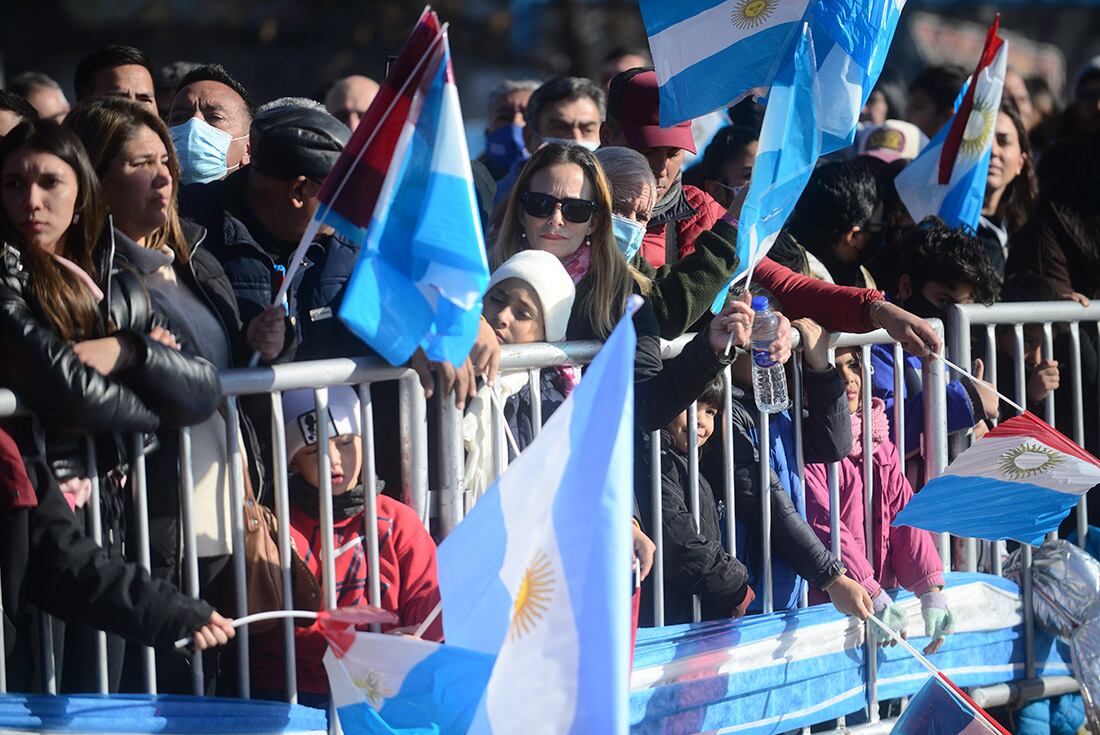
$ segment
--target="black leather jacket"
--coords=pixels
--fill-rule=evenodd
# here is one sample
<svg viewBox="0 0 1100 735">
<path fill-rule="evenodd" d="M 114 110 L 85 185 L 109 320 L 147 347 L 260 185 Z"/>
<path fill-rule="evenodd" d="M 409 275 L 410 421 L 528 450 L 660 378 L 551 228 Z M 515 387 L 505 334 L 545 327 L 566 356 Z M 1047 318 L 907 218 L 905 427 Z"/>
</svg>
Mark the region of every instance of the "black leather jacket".
<svg viewBox="0 0 1100 735">
<path fill-rule="evenodd" d="M 125 463 L 127 444 L 121 434 L 133 432 L 151 433 L 162 427 L 178 427 L 196 424 L 212 414 L 222 395 L 216 369 L 206 360 L 189 357 L 148 337 L 152 327 L 163 325 L 140 281 L 129 271 L 115 264 L 113 241 L 109 233 L 100 252 L 100 285 L 105 295 L 98 312 L 95 333 L 83 337 L 89 339 L 115 334 L 134 348 L 133 364 L 106 377 L 81 362 L 69 343 L 63 342 L 49 323 L 31 288 L 29 274 L 24 270 L 19 251 L 7 244 L 0 247 L 0 383 L 14 391 L 35 417 L 12 426 L 23 452 L 34 455 L 44 450 L 50 466 L 60 481 L 87 473 L 85 434 L 95 436 L 100 476 Z"/>
</svg>

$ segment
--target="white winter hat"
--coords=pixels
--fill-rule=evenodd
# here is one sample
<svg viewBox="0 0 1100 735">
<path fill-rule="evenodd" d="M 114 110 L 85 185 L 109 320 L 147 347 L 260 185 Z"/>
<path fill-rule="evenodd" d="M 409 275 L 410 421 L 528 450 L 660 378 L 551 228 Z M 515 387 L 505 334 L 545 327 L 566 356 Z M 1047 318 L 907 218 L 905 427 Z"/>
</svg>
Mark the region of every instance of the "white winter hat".
<svg viewBox="0 0 1100 735">
<path fill-rule="evenodd" d="M 489 287 L 507 279 L 514 278 L 528 283 L 538 296 L 543 316 L 545 336 L 548 343 L 565 340 L 567 326 L 575 297 L 575 287 L 572 279 L 558 259 L 548 252 L 531 249 L 519 252 L 508 259 L 492 274 Z"/>
<path fill-rule="evenodd" d="M 316 407 L 313 388 L 285 391 L 282 395 L 283 414 L 285 430 L 287 460 L 291 462 L 298 451 L 317 442 L 318 438 L 318 429 L 316 421 Z M 329 438 L 344 434 L 360 434 L 360 407 L 356 391 L 351 386 L 331 386 L 328 391 Z"/>
</svg>

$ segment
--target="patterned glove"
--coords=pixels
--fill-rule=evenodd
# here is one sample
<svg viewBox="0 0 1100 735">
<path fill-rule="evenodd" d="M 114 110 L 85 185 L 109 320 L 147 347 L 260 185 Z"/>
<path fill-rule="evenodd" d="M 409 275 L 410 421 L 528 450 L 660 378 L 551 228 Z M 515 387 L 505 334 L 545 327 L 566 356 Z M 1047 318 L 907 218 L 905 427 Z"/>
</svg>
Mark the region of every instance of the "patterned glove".
<svg viewBox="0 0 1100 735">
<path fill-rule="evenodd" d="M 955 620 L 952 612 L 948 609 L 946 595 L 941 591 L 930 591 L 920 595 L 921 611 L 925 626 L 925 635 L 931 637 L 933 642 L 937 641 L 954 632 Z"/>
<path fill-rule="evenodd" d="M 908 614 L 902 606 L 894 602 L 884 590 L 880 589 L 879 593 L 873 598 L 874 614 L 877 618 L 900 635 L 904 635 L 908 624 Z M 868 621 L 868 626 L 872 628 L 876 643 L 883 645 L 891 643 L 893 639 L 880 627 L 872 622 Z"/>
</svg>

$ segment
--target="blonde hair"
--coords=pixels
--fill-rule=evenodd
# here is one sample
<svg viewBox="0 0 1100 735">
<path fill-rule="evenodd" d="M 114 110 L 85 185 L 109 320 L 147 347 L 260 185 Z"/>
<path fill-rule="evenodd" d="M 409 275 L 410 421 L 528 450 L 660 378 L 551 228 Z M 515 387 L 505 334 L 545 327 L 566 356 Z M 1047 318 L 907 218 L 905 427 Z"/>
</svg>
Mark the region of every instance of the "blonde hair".
<svg viewBox="0 0 1100 735">
<path fill-rule="evenodd" d="M 67 116 L 63 124 L 81 139 L 99 179 L 103 181 L 107 168 L 121 153 L 126 144 L 145 126 L 157 135 L 165 146 L 172 183 L 172 191 L 165 223 L 145 238 L 145 246 L 152 249 L 170 249 L 179 263 L 187 263 L 190 258 L 190 252 L 181 225 L 178 210 L 178 198 L 180 174 L 179 162 L 167 128 L 161 119 L 144 105 L 125 98 L 101 97 L 78 104 Z"/>
<path fill-rule="evenodd" d="M 584 292 L 574 306 L 588 321 L 597 337 L 606 338 L 625 309 L 625 304 L 636 283 L 643 294 L 648 294 L 651 282 L 627 263 L 616 243 L 611 222 L 611 190 L 606 176 L 594 155 L 578 145 L 551 144 L 539 149 L 524 166 L 508 199 L 503 222 L 490 256 L 491 266 L 495 269 L 514 254 L 529 247 L 520 236 L 523 230 L 520 218 L 522 213 L 521 197 L 529 190 L 532 177 L 539 171 L 550 166 L 572 164 L 580 167 L 594 192 L 596 227 L 589 237 L 591 253 L 590 268 L 585 278 L 591 279 L 591 287 Z"/>
</svg>

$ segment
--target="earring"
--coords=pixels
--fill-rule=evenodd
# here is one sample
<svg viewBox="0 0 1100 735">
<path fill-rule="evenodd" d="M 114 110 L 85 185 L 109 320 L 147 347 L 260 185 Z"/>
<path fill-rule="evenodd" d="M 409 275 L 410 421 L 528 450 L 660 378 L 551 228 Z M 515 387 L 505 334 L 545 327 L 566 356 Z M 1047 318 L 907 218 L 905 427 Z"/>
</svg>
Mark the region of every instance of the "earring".
<svg viewBox="0 0 1100 735">
<path fill-rule="evenodd" d="M 80 219 L 80 214 L 81 213 L 77 212 L 73 215 L 72 223 L 75 224 L 79 223 Z"/>
<path fill-rule="evenodd" d="M 520 238 L 522 240 L 526 240 L 527 238 L 525 231 L 522 231 L 521 229 Z"/>
</svg>

